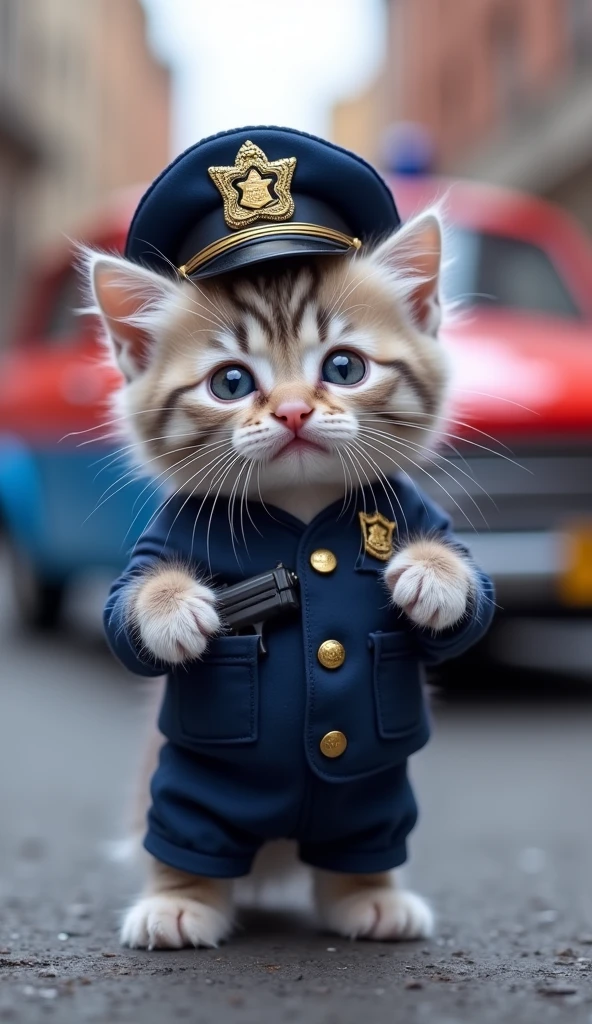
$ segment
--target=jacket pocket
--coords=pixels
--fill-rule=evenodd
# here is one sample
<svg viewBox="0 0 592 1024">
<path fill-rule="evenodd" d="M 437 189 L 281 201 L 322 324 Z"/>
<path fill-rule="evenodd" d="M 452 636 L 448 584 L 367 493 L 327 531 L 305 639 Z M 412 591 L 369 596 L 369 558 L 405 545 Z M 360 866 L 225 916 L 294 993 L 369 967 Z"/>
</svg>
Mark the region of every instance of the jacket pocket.
<svg viewBox="0 0 592 1024">
<path fill-rule="evenodd" d="M 187 673 L 182 669 L 169 680 L 169 688 L 173 688 L 176 726 L 180 741 L 190 745 L 254 743 L 258 737 L 258 677 L 259 639 L 256 635 L 219 637 L 212 640 L 202 660 L 193 664 Z"/>
<path fill-rule="evenodd" d="M 414 733 L 425 720 L 423 689 L 423 671 L 418 652 L 408 634 L 402 631 L 389 633 L 371 633 L 368 641 L 374 653 L 373 678 L 379 736 L 385 739 L 400 739 Z"/>
</svg>

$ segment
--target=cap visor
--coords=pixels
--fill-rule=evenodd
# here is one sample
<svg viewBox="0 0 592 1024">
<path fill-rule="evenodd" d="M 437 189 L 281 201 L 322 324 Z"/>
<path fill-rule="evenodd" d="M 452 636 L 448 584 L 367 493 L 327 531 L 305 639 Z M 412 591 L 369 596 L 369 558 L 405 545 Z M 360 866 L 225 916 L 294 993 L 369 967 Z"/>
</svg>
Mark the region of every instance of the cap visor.
<svg viewBox="0 0 592 1024">
<path fill-rule="evenodd" d="M 192 281 L 230 272 L 246 266 L 284 257 L 304 255 L 342 255 L 351 250 L 351 246 L 336 241 L 301 235 L 295 236 L 270 237 L 245 242 L 214 257 L 187 277 Z"/>
</svg>

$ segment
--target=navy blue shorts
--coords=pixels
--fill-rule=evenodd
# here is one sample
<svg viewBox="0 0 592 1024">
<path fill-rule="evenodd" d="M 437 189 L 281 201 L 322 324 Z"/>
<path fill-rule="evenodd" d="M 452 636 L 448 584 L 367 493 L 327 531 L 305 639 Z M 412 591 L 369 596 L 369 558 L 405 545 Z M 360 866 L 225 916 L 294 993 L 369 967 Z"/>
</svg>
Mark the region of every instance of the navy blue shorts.
<svg viewBox="0 0 592 1024">
<path fill-rule="evenodd" d="M 152 805 L 148 818 L 148 830 L 144 843 L 146 850 L 161 862 L 191 874 L 229 879 L 249 874 L 255 855 L 265 842 L 282 837 L 297 841 L 301 860 L 314 867 L 345 873 L 375 873 L 397 867 L 406 860 L 406 838 L 417 821 L 417 806 L 407 775 L 406 762 L 355 782 L 327 782 L 316 776 L 307 763 L 285 766 L 284 770 L 263 771 L 256 765 L 252 775 L 216 759 L 200 756 L 167 742 L 161 751 L 160 763 L 152 781 Z"/>
</svg>

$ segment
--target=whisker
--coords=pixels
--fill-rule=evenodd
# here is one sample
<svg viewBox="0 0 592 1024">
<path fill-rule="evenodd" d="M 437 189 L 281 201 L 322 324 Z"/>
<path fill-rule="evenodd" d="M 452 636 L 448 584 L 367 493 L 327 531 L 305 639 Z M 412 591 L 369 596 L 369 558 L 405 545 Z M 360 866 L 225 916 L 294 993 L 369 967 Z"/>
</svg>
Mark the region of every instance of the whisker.
<svg viewBox="0 0 592 1024">
<path fill-rule="evenodd" d="M 254 527 L 255 525 L 251 517 L 248 502 L 248 494 L 251 478 L 255 464 L 253 460 L 250 460 L 249 466 L 242 492 L 240 504 L 240 520 L 243 543 L 248 555 L 249 553 L 248 546 L 246 538 L 244 520 L 244 513 L 245 509 Z M 259 530 L 255 527 L 256 531 L 261 535 Z"/>
<path fill-rule="evenodd" d="M 452 479 L 457 485 L 462 487 L 462 484 L 449 472 L 442 466 L 427 456 L 433 455 L 441 461 L 446 463 L 469 479 L 492 503 L 497 510 L 496 502 L 490 494 L 472 474 L 464 470 L 461 466 L 457 466 L 441 453 L 435 452 L 427 447 L 411 441 L 407 439 L 405 441 L 384 431 L 377 431 L 376 429 L 363 427 L 359 432 L 363 434 L 369 434 L 383 444 L 387 443 L 380 438 L 385 437 L 390 442 L 410 448 L 421 453 L 427 453 L 427 455 L 422 455 L 425 459 Z M 470 496 L 469 492 L 465 492 Z"/>
<path fill-rule="evenodd" d="M 349 305 L 345 308 L 341 307 L 335 317 L 345 317 L 349 313 L 350 313 L 354 310 L 363 308 L 366 309 L 371 309 L 373 308 L 370 304 L 366 303 L 357 303 Z"/>
<path fill-rule="evenodd" d="M 346 300 L 350 292 L 345 293 L 348 286 L 348 280 L 342 278 L 335 289 L 331 298 L 330 303 L 326 310 L 323 319 L 325 327 L 330 320 L 338 315 L 334 312 L 339 303 Z M 356 282 L 349 282 L 350 286 L 351 287 L 355 286 Z"/>
<path fill-rule="evenodd" d="M 349 283 L 349 288 L 344 282 L 344 287 L 341 292 L 336 301 L 327 312 L 327 320 L 338 317 L 341 313 L 342 308 L 345 302 L 356 289 L 374 277 L 381 272 L 382 268 L 375 267 L 356 280 Z"/>
<path fill-rule="evenodd" d="M 397 461 L 391 453 L 390 460 L 399 472 L 403 473 L 409 480 L 414 488 L 418 498 L 420 501 L 427 516 L 429 514 L 425 500 L 421 490 L 414 478 L 409 475 Z"/>
<path fill-rule="evenodd" d="M 218 313 L 223 323 L 230 331 L 234 328 L 229 314 L 220 303 L 216 301 L 212 295 L 205 295 L 208 302 Z M 200 295 L 204 296 L 205 294 L 202 287 L 195 281 L 191 281 L 193 287 L 197 290 Z"/>
<path fill-rule="evenodd" d="M 145 471 L 146 467 L 159 460 L 165 456 L 169 456 L 183 451 L 202 452 L 212 445 L 203 446 L 194 444 L 192 445 L 187 445 L 158 454 L 149 459 L 145 459 L 138 465 L 132 467 L 115 481 L 108 485 L 101 495 L 101 499 L 108 494 L 109 490 L 128 477 L 132 476 L 136 479 L 148 475 Z M 97 473 L 94 478 L 95 481 L 101 473 Z M 128 457 L 126 455 L 119 457 L 123 460 Z M 111 468 L 112 464 L 102 469 Z M 212 444 L 217 444 L 221 442 L 215 442 Z"/>
<path fill-rule="evenodd" d="M 150 518 L 145 530 L 148 530 L 154 522 L 157 516 L 163 512 L 173 500 L 176 497 L 182 493 L 179 486 L 172 493 L 155 511 Z M 186 483 L 190 483 L 195 477 L 199 477 L 201 473 L 206 471 L 213 462 L 215 463 L 225 457 L 225 452 L 218 455 L 204 467 L 196 472 Z M 179 515 L 179 511 L 168 531 L 164 546 L 166 546 L 170 535 L 170 532 Z M 197 486 L 199 486 L 199 480 Z"/>
<path fill-rule="evenodd" d="M 92 463 L 91 466 L 95 466 L 108 459 L 112 459 L 95 474 L 94 480 L 118 461 L 123 461 L 127 458 L 130 451 L 135 448 L 141 448 L 144 444 L 148 445 L 157 441 L 175 439 L 185 436 L 187 434 L 191 435 L 194 431 L 185 431 L 178 433 L 174 433 L 147 438 L 129 444 L 122 447 L 115 452 L 106 455 Z M 173 454 L 184 449 L 181 448 L 172 450 L 168 449 L 153 458 L 157 459 L 165 455 Z M 218 433 L 232 433 L 233 429 L 222 428 L 218 428 Z M 154 460 L 142 460 L 141 465 L 145 465 Z M 198 445 L 190 445 L 186 447 L 198 447 Z"/>
<path fill-rule="evenodd" d="M 261 465 L 253 460 L 251 460 L 251 466 L 247 483 L 247 490 L 245 498 L 245 507 L 248 519 L 259 536 L 263 536 L 263 535 L 256 525 L 253 519 L 249 503 L 249 492 L 251 484 L 251 478 L 256 465 Z"/>
<path fill-rule="evenodd" d="M 183 284 L 187 283 L 187 279 L 182 276 L 173 262 L 156 246 L 150 241 L 145 239 L 141 239 L 141 243 L 148 245 L 174 272 L 179 284 Z M 222 311 L 211 295 L 206 295 L 201 287 L 193 280 L 188 283 L 199 293 L 206 296 L 207 301 L 222 313 Z"/>
<path fill-rule="evenodd" d="M 185 488 L 197 477 L 197 482 L 190 494 L 186 496 L 182 504 L 178 510 L 169 529 L 165 543 L 168 543 L 171 532 L 180 515 L 203 480 L 205 474 L 207 477 L 207 470 L 212 466 L 211 472 L 215 472 L 221 461 L 224 465 L 224 460 L 231 458 L 233 453 L 232 442 L 227 442 L 228 447 L 232 449 L 230 453 L 227 450 L 220 453 L 203 467 L 197 470 L 195 474 L 183 483 L 183 491 L 177 491 L 182 494 L 185 493 Z M 193 538 L 192 540 L 192 549 L 193 547 Z"/>
<path fill-rule="evenodd" d="M 458 435 L 446 432 L 440 432 L 440 436 L 449 437 L 487 452 L 506 461 L 520 469 L 526 471 L 532 475 L 532 471 L 515 460 L 507 456 L 503 453 Z M 376 418 L 361 416 L 357 417 L 360 421 L 365 420 L 369 422 L 379 422 L 383 425 L 390 422 L 391 424 L 403 426 L 419 430 L 425 430 L 431 433 L 437 433 L 429 428 L 421 426 L 412 422 L 400 420 L 393 421 L 384 416 Z"/>
<path fill-rule="evenodd" d="M 534 415 L 540 416 L 541 412 L 504 397 L 462 387 L 455 393 L 459 395 L 466 394 L 474 395 L 506 403 Z"/>
<path fill-rule="evenodd" d="M 243 456 L 239 454 L 236 454 L 234 459 L 227 468 L 219 484 L 218 489 L 211 508 L 206 535 L 206 555 L 208 564 L 211 572 L 210 545 L 210 537 L 211 527 L 216 505 L 221 492 L 222 487 L 230 472 L 236 463 L 243 460 Z M 236 551 L 233 544 L 233 549 L 236 558 Z"/>
<path fill-rule="evenodd" d="M 444 485 L 427 470 L 408 455 L 397 449 L 397 454 L 399 455 L 426 475 L 439 487 L 440 487 L 457 508 L 469 524 L 472 530 L 478 532 L 475 527 L 470 518 L 466 512 L 449 492 Z M 390 458 L 393 463 L 397 464 L 390 454 L 384 453 L 386 458 Z"/>
<path fill-rule="evenodd" d="M 353 442 L 351 442 L 361 456 L 362 455 L 370 465 L 379 475 L 379 480 L 387 497 L 393 518 L 398 528 L 397 517 L 385 484 L 386 481 L 396 501 L 404 522 L 406 535 L 409 536 L 409 527 L 402 504 L 390 480 L 389 481 L 384 472 L 372 457 L 368 455 L 365 449 Z M 370 445 L 366 442 L 367 447 L 374 447 Z M 379 451 L 379 449 L 374 448 L 374 450 Z"/>
<path fill-rule="evenodd" d="M 462 489 L 477 510 L 487 528 L 489 525 L 485 516 L 477 501 L 463 485 L 460 481 L 459 481 L 449 472 L 443 467 L 438 465 L 437 463 L 423 455 L 422 458 L 437 469 L 449 477 L 456 485 Z M 398 446 L 400 444 L 409 449 L 416 454 L 415 449 L 403 442 L 395 441 L 396 449 L 397 453 L 402 455 L 419 468 L 421 464 L 412 460 L 402 452 Z M 379 444 L 383 444 L 390 449 L 390 445 L 386 445 L 386 443 L 380 439 L 374 438 Z M 450 498 L 451 496 L 448 491 L 445 491 Z M 471 524 L 472 528 L 476 529 L 472 523 Z M 380 449 L 376 449 L 375 450 L 380 451 Z"/>
<path fill-rule="evenodd" d="M 496 509 L 498 507 L 494 498 L 474 475 L 470 472 L 470 468 L 466 470 L 449 459 L 443 453 L 434 451 L 407 439 L 403 442 L 402 440 L 397 438 L 396 443 L 417 452 L 420 458 L 424 458 L 433 465 L 444 473 L 452 478 L 459 487 L 463 485 L 449 472 L 439 463 L 445 463 L 454 470 L 460 473 L 479 489 L 479 490 L 492 504 Z M 435 462 L 428 456 L 433 456 L 439 462 Z M 466 460 L 461 460 L 468 466 Z"/>
<path fill-rule="evenodd" d="M 219 473 L 223 472 L 225 468 L 232 460 L 234 456 L 234 452 L 227 452 L 218 459 L 212 470 L 212 479 L 202 499 L 194 519 L 192 532 L 191 545 L 191 555 L 193 555 L 196 531 L 199 518 L 202 510 L 213 487 L 219 478 Z M 182 510 L 194 496 L 201 482 L 200 474 L 195 474 L 200 476 L 198 481 L 187 496 L 185 500 L 174 521 L 174 523 Z"/>
<path fill-rule="evenodd" d="M 240 560 L 236 548 L 235 540 L 236 536 L 234 528 L 234 511 L 237 493 L 243 471 L 250 464 L 244 459 L 243 464 L 240 468 L 235 481 L 232 487 L 228 501 L 228 518 L 233 549 L 237 561 L 240 565 Z"/>
<path fill-rule="evenodd" d="M 349 469 L 340 450 L 337 448 L 335 450 L 341 462 L 344 478 L 344 498 L 341 510 L 337 518 L 339 519 L 344 515 L 352 500 L 354 492 L 353 483 Z"/>
<path fill-rule="evenodd" d="M 269 509 L 266 504 L 263 498 L 261 490 L 261 478 L 260 480 L 262 464 L 263 463 L 259 462 L 257 464 L 257 488 L 259 500 L 263 508 L 266 513 L 272 520 L 277 522 L 277 519 Z"/>
<path fill-rule="evenodd" d="M 166 411 L 171 411 L 176 407 L 167 407 L 159 406 L 157 407 L 128 412 L 97 424 L 83 430 L 69 432 L 60 439 L 60 443 L 65 440 L 71 437 L 81 436 L 99 429 L 113 425 L 122 421 L 127 421 L 134 417 Z"/>
<path fill-rule="evenodd" d="M 337 296 L 337 302 L 345 286 L 345 281 L 340 277 L 337 281 L 333 289 L 327 305 L 323 310 L 319 309 L 319 313 L 323 313 L 319 318 L 320 325 L 325 329 L 331 317 L 332 310 L 334 307 L 334 301 Z"/>
<path fill-rule="evenodd" d="M 100 496 L 93 512 L 99 508 L 118 493 L 126 487 L 142 479 L 146 474 L 141 471 L 143 467 L 133 466 L 105 488 Z M 144 465 L 145 466 L 154 461 L 153 459 L 147 461 Z M 136 502 L 145 489 L 145 487 L 136 498 Z M 188 449 L 177 449 L 174 453 Z M 153 483 L 153 478 L 150 478 L 149 483 Z"/>
<path fill-rule="evenodd" d="M 140 467 L 133 467 L 109 485 L 103 492 L 91 515 L 110 499 L 126 487 L 137 480 L 140 473 Z M 168 454 L 174 454 L 179 451 L 186 450 L 190 450 L 192 454 L 184 457 L 176 462 L 173 467 L 166 467 L 162 473 L 150 480 L 148 485 L 159 479 L 172 468 L 179 465 L 185 461 L 189 460 L 195 455 L 205 454 L 208 449 L 219 446 L 228 442 L 220 440 L 212 443 L 204 447 L 194 445 L 181 448 L 165 453 Z M 148 460 L 144 463 L 145 467 L 163 456 L 155 456 L 153 459 Z M 134 506 L 146 489 L 145 487 L 137 497 L 134 503 Z M 121 484 L 122 480 L 126 480 L 126 478 L 130 478 L 125 483 Z M 117 488 L 117 484 L 122 485 Z M 115 486 L 116 490 L 112 490 Z"/>
<path fill-rule="evenodd" d="M 492 441 L 510 453 L 514 454 L 511 448 L 500 439 L 473 425 L 467 422 L 459 420 L 449 416 L 444 416 L 444 422 L 447 424 L 454 424 L 471 430 L 475 433 Z M 465 441 L 466 437 L 444 432 L 438 426 L 426 426 L 415 421 L 407 422 L 403 420 L 396 419 L 391 421 L 402 425 L 413 426 L 415 428 L 434 433 L 436 437 L 452 437 L 460 441 Z M 409 410 L 392 410 L 379 409 L 375 410 L 367 410 L 365 415 L 378 415 L 384 423 L 385 418 L 396 417 L 400 415 L 409 415 Z"/>
<path fill-rule="evenodd" d="M 363 509 L 366 514 L 367 512 L 367 508 L 366 497 L 364 487 L 358 468 L 363 472 L 363 468 L 359 465 L 359 461 L 351 450 L 351 446 L 349 442 L 344 449 L 344 453 L 348 456 L 355 474 L 358 480 L 359 486 L 359 493 L 361 494 L 363 503 Z M 373 494 L 372 488 L 370 484 L 370 488 Z"/>
<path fill-rule="evenodd" d="M 178 281 L 181 284 L 184 280 L 178 269 L 175 265 L 154 243 L 147 239 L 137 239 L 143 244 L 147 245 L 173 270 Z"/>
<path fill-rule="evenodd" d="M 163 476 L 165 477 L 164 483 L 175 477 L 175 470 L 180 467 L 184 469 L 189 468 L 206 454 L 211 454 L 211 448 L 217 449 L 223 445 L 228 445 L 229 441 L 222 441 L 207 447 L 210 451 L 206 452 L 206 450 L 192 452 L 191 456 L 187 456 L 175 463 L 170 467 L 166 467 L 164 471 L 151 482 L 155 482 Z M 151 494 L 144 502 L 134 517 L 126 534 L 126 538 L 137 519 L 153 496 Z M 189 479 L 193 480 L 200 471 L 198 470 L 194 476 Z M 135 505 L 141 496 L 140 494 L 136 500 Z M 179 488 L 177 488 L 175 493 L 179 493 Z M 212 463 L 208 463 L 204 469 Z M 186 465 L 182 466 L 183 462 Z M 147 489 L 145 488 L 141 493 Z"/>
<path fill-rule="evenodd" d="M 124 537 L 124 544 L 132 531 L 135 524 L 145 508 L 158 492 L 161 486 L 168 483 L 175 476 L 174 469 L 178 464 L 171 468 L 167 468 L 159 477 L 150 480 L 135 501 L 132 510 L 150 485 L 155 486 L 158 479 L 163 476 L 162 485 L 156 487 L 155 489 L 144 501 L 133 517 Z M 170 499 L 169 497 L 163 505 L 159 505 L 156 511 L 149 520 L 146 529 L 151 525 L 156 514 L 166 508 Z M 193 455 L 187 456 L 180 462 L 186 462 L 186 468 L 190 467 L 197 457 Z M 178 493 L 178 489 L 174 489 L 173 494 Z"/>
<path fill-rule="evenodd" d="M 215 312 L 210 311 L 211 316 L 206 315 L 204 311 L 199 309 L 197 310 L 177 304 L 176 309 L 196 317 L 211 325 L 216 331 L 223 330 L 230 330 L 229 325 L 222 320 Z M 191 333 L 188 329 L 187 334 Z"/>
<path fill-rule="evenodd" d="M 201 285 L 194 279 L 191 283 L 192 294 L 187 296 L 199 311 L 205 307 L 213 307 L 214 311 L 221 321 L 227 325 L 229 324 L 229 319 L 227 313 L 214 298 L 211 294 L 207 293 Z M 200 298 L 196 298 L 193 293 L 197 293 Z"/>
</svg>

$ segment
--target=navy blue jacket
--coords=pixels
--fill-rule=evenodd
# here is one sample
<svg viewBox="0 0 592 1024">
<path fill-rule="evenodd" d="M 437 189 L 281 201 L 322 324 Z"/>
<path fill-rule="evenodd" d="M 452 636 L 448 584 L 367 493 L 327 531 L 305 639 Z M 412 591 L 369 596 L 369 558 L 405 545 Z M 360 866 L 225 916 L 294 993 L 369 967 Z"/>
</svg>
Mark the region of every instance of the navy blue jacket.
<svg viewBox="0 0 592 1024">
<path fill-rule="evenodd" d="M 169 675 L 159 725 L 167 740 L 153 784 L 153 803 L 146 846 L 157 857 L 184 870 L 213 875 L 232 875 L 247 872 L 254 852 L 265 839 L 291 835 L 300 840 L 303 860 L 338 870 L 383 870 L 405 859 L 404 842 L 417 814 L 406 776 L 406 758 L 428 741 L 429 726 L 422 686 L 423 667 L 461 654 L 486 632 L 494 612 L 491 580 L 477 570 L 477 589 L 467 614 L 456 626 L 439 633 L 413 625 L 402 612 L 392 606 L 382 575 L 386 564 L 364 551 L 358 511 L 378 512 L 393 520 L 391 503 L 381 487 L 358 492 L 356 503 L 342 513 L 342 500 L 326 508 L 307 525 L 282 510 L 250 502 L 248 516 L 233 515 L 234 539 L 230 531 L 228 501 L 218 499 L 207 536 L 212 503 L 208 500 L 194 523 L 202 499 L 175 498 L 165 505 L 136 546 L 126 572 L 113 585 L 105 611 L 105 628 L 111 649 L 128 669 L 143 676 Z M 280 562 L 298 573 L 302 613 L 271 623 L 266 634 L 267 655 L 259 655 L 257 637 L 224 635 L 211 640 L 203 659 L 172 667 L 156 662 L 143 648 L 126 620 L 126 585 L 141 571 L 161 560 L 183 561 L 213 585 L 230 584 L 271 569 Z M 394 550 L 416 537 L 429 535 L 457 545 L 447 516 L 403 476 L 392 480 L 401 508 Z M 321 666 L 316 653 L 326 639 L 338 640 L 345 649 L 345 663 L 333 671 Z M 328 758 L 320 749 L 321 738 L 337 729 L 347 738 L 347 747 L 340 757 Z M 333 574 L 320 574 L 311 565 L 310 556 L 316 549 L 329 549 L 338 559 Z"/>
</svg>

